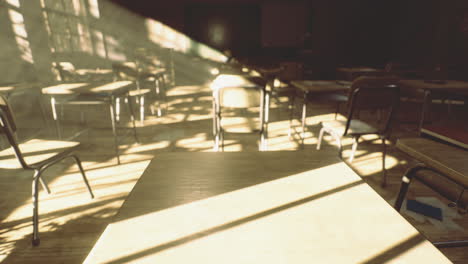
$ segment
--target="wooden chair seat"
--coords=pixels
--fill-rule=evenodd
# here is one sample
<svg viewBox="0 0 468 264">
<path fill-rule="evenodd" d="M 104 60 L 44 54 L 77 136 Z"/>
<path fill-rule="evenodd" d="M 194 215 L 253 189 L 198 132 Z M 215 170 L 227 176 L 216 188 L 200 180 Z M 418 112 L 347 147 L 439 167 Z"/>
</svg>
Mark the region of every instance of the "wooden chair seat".
<svg viewBox="0 0 468 264">
<path fill-rule="evenodd" d="M 354 119 L 350 121 L 350 126 L 347 132 L 348 135 L 357 135 L 374 134 L 378 132 L 378 129 L 366 123 L 359 120 Z M 322 122 L 322 127 L 328 130 L 329 131 L 334 131 L 332 132 L 339 135 L 343 135 L 345 131 L 346 125 L 347 120 L 333 120 L 331 121 L 326 121 Z"/>
<path fill-rule="evenodd" d="M 80 144 L 79 142 L 67 141 L 41 140 L 42 139 L 33 139 L 19 145 L 19 147 L 27 164 L 33 167 L 41 166 L 43 164 L 47 163 L 58 155 L 65 155 L 71 152 L 77 148 Z M 0 168 L 7 169 L 18 169 L 22 168 L 22 166 L 15 155 L 14 149 L 11 147 L 0 151 Z"/>
</svg>

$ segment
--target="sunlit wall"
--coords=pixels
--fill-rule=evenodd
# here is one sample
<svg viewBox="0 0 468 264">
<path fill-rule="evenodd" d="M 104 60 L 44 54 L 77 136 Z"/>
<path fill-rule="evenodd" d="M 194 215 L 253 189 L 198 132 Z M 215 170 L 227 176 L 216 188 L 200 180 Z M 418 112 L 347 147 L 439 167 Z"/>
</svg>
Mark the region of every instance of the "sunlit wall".
<svg viewBox="0 0 468 264">
<path fill-rule="evenodd" d="M 51 68 L 53 62 L 65 61 L 70 62 L 77 68 L 110 68 L 112 63 L 116 61 L 135 61 L 138 55 L 138 51 L 145 50 L 157 66 L 176 67 L 179 60 L 187 60 L 186 56 L 200 58 L 212 61 L 223 62 L 227 59 L 222 53 L 201 43 L 196 42 L 185 35 L 158 21 L 140 16 L 108 0 L 39 0 L 35 1 L 25 0 L 6 0 L 0 2 L 0 27 L 4 33 L 0 34 L 2 45 L 0 52 L 0 77 L 2 83 L 32 81 L 49 81 L 54 78 Z"/>
</svg>

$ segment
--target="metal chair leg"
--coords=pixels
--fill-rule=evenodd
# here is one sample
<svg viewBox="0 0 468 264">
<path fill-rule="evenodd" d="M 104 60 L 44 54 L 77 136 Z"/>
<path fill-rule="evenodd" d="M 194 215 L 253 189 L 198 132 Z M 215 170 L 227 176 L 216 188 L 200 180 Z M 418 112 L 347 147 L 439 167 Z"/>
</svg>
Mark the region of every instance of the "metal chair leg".
<svg viewBox="0 0 468 264">
<path fill-rule="evenodd" d="M 397 211 L 400 211 L 402 205 L 408 191 L 409 186 L 413 177 L 416 172 L 423 168 L 422 166 L 416 166 L 407 170 L 402 178 L 402 182 L 394 207 Z"/>
<path fill-rule="evenodd" d="M 40 178 L 42 172 L 38 169 L 34 171 L 34 173 L 32 187 L 32 196 L 33 202 L 32 200 L 33 210 L 33 224 L 32 245 L 37 247 L 40 243 L 39 232 L 39 226 L 38 228 L 39 220 L 39 213 L 38 209 L 39 197 L 38 182 Z"/>
<path fill-rule="evenodd" d="M 321 128 L 321 130 L 320 130 L 317 144 L 317 148 L 315 149 L 320 150 L 321 146 L 321 143 L 323 139 L 323 135 L 325 131 L 325 128 Z"/>
<path fill-rule="evenodd" d="M 222 129 L 220 131 L 221 149 L 223 153 L 224 151 L 224 130 Z"/>
<path fill-rule="evenodd" d="M 304 98 L 302 110 L 302 122 L 301 139 L 301 143 L 303 146 L 304 142 L 305 134 L 306 116 L 307 105 L 306 100 L 306 95 L 305 93 Z"/>
<path fill-rule="evenodd" d="M 262 133 L 261 138 L 262 136 L 261 143 L 261 149 L 262 151 L 266 151 L 268 147 L 267 146 L 268 134 L 269 114 L 269 108 L 270 94 L 269 92 L 265 92 L 265 96 L 264 109 L 265 113 L 264 114 L 264 126 L 262 126 Z"/>
<path fill-rule="evenodd" d="M 216 134 L 215 136 L 214 149 L 212 149 L 216 152 L 220 151 L 219 150 L 219 144 L 220 138 L 219 134 Z"/>
<path fill-rule="evenodd" d="M 125 98 L 130 115 L 130 116 L 132 123 L 132 124 L 134 135 L 135 140 L 138 144 L 139 140 L 137 136 L 136 127 L 135 118 L 134 114 L 133 107 L 132 103 L 128 95 L 128 93 Z"/>
<path fill-rule="evenodd" d="M 166 91 L 167 93 L 167 84 L 165 78 L 165 76 L 163 75 L 161 76 L 162 84 L 162 90 L 163 88 L 162 97 L 164 102 L 164 106 L 167 113 L 168 110 L 168 105 Z"/>
<path fill-rule="evenodd" d="M 144 95 L 143 95 L 141 96 L 140 97 L 140 102 L 139 100 L 140 106 L 140 121 L 141 125 L 144 125 L 145 114 L 144 103 Z"/>
<path fill-rule="evenodd" d="M 339 111 L 340 102 L 337 102 L 335 113 L 334 120 L 337 120 L 337 116 Z"/>
<path fill-rule="evenodd" d="M 349 158 L 349 162 L 352 163 L 353 159 L 354 159 L 355 153 L 357 149 L 359 138 L 360 137 L 353 137 L 353 139 L 352 150 Z"/>
<path fill-rule="evenodd" d="M 289 125 L 288 134 L 288 138 L 291 139 L 292 135 L 292 124 L 294 116 L 294 112 L 295 96 L 291 96 L 289 99 L 289 103 L 288 107 L 290 112 L 289 115 Z"/>
<path fill-rule="evenodd" d="M 111 119 L 112 129 L 114 140 L 115 153 L 117 158 L 117 163 L 120 164 L 121 164 L 119 154 L 119 148 L 117 136 L 115 120 L 115 111 L 114 102 L 114 98 L 111 98 L 110 107 L 110 111 Z"/>
<path fill-rule="evenodd" d="M 57 113 L 56 105 L 56 101 L 54 97 L 51 97 L 51 106 L 52 110 L 53 118 L 55 122 L 56 130 L 58 138 L 61 139 L 62 137 L 60 128 L 59 119 Z"/>
<path fill-rule="evenodd" d="M 383 178 L 382 187 L 386 187 L 387 183 L 387 178 L 385 162 L 386 158 L 386 142 L 385 137 L 383 137 L 381 138 L 382 142 L 382 148 L 383 146 L 382 153 L 382 170 Z"/>
<path fill-rule="evenodd" d="M 76 162 L 81 173 L 83 179 L 92 199 L 95 197 L 90 186 L 84 170 L 81 163 L 80 159 L 75 155 L 71 155 L 71 156 L 75 161 Z"/>
<path fill-rule="evenodd" d="M 116 98 L 116 122 L 119 122 L 120 120 L 120 98 Z"/>
<path fill-rule="evenodd" d="M 332 133 L 331 136 L 332 134 L 333 138 L 334 136 L 339 149 L 339 158 L 342 159 L 343 159 L 342 154 L 343 148 L 342 144 L 341 137 L 336 135 Z"/>
</svg>

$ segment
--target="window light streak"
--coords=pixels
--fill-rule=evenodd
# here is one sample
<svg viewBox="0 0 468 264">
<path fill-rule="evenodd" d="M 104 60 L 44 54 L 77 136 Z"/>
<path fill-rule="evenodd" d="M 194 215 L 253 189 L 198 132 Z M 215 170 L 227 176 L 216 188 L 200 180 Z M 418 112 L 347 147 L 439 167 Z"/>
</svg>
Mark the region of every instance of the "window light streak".
<svg viewBox="0 0 468 264">
<path fill-rule="evenodd" d="M 73 14 L 77 16 L 85 14 L 84 13 L 84 9 L 83 9 L 81 4 L 81 0 L 72 0 L 72 10 L 71 10 Z"/>
<path fill-rule="evenodd" d="M 19 37 L 26 38 L 28 37 L 24 24 L 12 24 L 13 32 L 14 30 L 15 35 Z"/>
<path fill-rule="evenodd" d="M 92 33 L 94 41 L 94 49 L 97 56 L 104 58 L 106 57 L 106 51 L 104 42 L 104 38 L 102 32 L 96 30 L 92 30 Z"/>
<path fill-rule="evenodd" d="M 32 56 L 32 52 L 30 47 L 30 43 L 26 39 L 17 36 L 15 39 L 17 43 L 21 54 L 21 58 L 25 61 L 32 64 L 34 61 Z"/>
<path fill-rule="evenodd" d="M 118 89 L 132 84 L 134 82 L 130 81 L 117 81 L 119 82 L 114 82 L 103 85 L 90 89 L 90 91 L 95 92 L 110 91 Z"/>
<path fill-rule="evenodd" d="M 7 3 L 15 7 L 19 8 L 20 6 L 20 4 L 19 0 L 6 0 Z"/>
<path fill-rule="evenodd" d="M 80 46 L 81 50 L 89 54 L 92 54 L 93 51 L 92 46 L 90 34 L 87 27 L 81 23 L 78 23 L 78 33 L 80 37 Z"/>
<path fill-rule="evenodd" d="M 97 19 L 100 18 L 100 13 L 99 9 L 98 0 L 88 0 L 89 11 L 92 16 Z"/>
<path fill-rule="evenodd" d="M 15 10 L 9 9 L 8 11 L 12 26 L 12 29 L 15 35 L 15 39 L 19 49 L 21 58 L 25 61 L 29 63 L 34 63 L 32 52 L 29 41 L 27 40 L 28 36 L 24 23 L 24 18 L 22 14 Z"/>
<path fill-rule="evenodd" d="M 105 52 L 106 50 L 105 48 L 107 48 L 107 54 L 108 58 L 115 61 L 124 61 L 128 60 L 124 52 L 119 48 L 120 44 L 118 40 L 111 36 L 107 35 L 105 37 L 105 47 L 103 42 L 102 41 L 102 45 L 98 46 L 101 48 L 101 52 Z M 102 37 L 102 32 L 101 35 Z"/>
<path fill-rule="evenodd" d="M 354 168 L 364 177 L 368 176 L 377 175 L 377 177 L 380 177 L 382 167 L 375 165 L 376 161 L 381 164 L 382 154 L 380 149 L 375 152 L 369 153 L 362 155 L 362 151 L 360 152 L 356 151 L 356 154 L 352 164 L 353 168 Z M 385 165 L 386 169 L 388 170 L 398 165 L 399 165 L 399 160 L 395 157 L 386 153 Z M 358 148 L 359 151 L 359 145 Z"/>
<path fill-rule="evenodd" d="M 24 24 L 24 19 L 22 14 L 17 11 L 13 9 L 9 9 L 8 11 L 10 19 L 11 19 L 12 24 Z"/>
<path fill-rule="evenodd" d="M 170 27 L 165 25 L 158 21 L 151 19 L 146 19 L 145 21 L 146 29 L 148 33 L 148 37 L 150 41 L 161 46 L 166 48 L 170 48 L 180 52 L 187 53 L 191 52 L 204 58 L 210 59 L 216 61 L 223 62 L 227 62 L 227 57 L 220 52 L 205 45 L 200 43 L 196 42 L 185 35 L 175 30 Z"/>
</svg>

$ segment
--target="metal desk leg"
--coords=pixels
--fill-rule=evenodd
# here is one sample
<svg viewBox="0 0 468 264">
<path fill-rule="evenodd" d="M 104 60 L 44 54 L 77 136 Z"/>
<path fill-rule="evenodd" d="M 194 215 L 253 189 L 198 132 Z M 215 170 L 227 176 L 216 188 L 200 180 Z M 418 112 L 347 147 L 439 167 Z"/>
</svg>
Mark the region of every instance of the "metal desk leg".
<svg viewBox="0 0 468 264">
<path fill-rule="evenodd" d="M 263 151 L 264 142 L 265 138 L 264 140 L 265 119 L 265 90 L 261 90 L 260 95 L 260 110 L 259 108 L 260 114 L 260 120 L 259 120 L 261 124 L 260 125 L 260 139 L 259 150 L 262 151 Z"/>
<path fill-rule="evenodd" d="M 289 103 L 288 107 L 290 112 L 289 115 L 289 125 L 288 134 L 288 138 L 291 139 L 292 135 L 292 124 L 294 116 L 295 96 L 296 97 L 295 95 L 294 95 L 289 98 Z"/>
<path fill-rule="evenodd" d="M 118 164 L 121 164 L 119 154 L 119 148 L 117 136 L 115 120 L 115 104 L 114 102 L 115 98 L 113 97 L 111 97 L 110 104 L 110 112 L 111 118 L 112 130 L 114 138 L 115 151 L 117 159 Z"/>
<path fill-rule="evenodd" d="M 155 86 L 155 90 L 157 97 L 157 116 L 160 117 L 161 117 L 162 113 L 161 108 L 161 97 L 160 82 L 159 77 L 155 77 L 155 83 L 154 81 Z"/>
<path fill-rule="evenodd" d="M 427 112 L 429 111 L 429 104 L 431 103 L 430 94 L 431 94 L 430 90 L 425 90 L 424 93 L 423 105 L 422 107 L 420 121 L 418 129 L 418 132 L 421 133 L 421 130 L 423 126 L 425 117 Z"/>
<path fill-rule="evenodd" d="M 51 106 L 52 110 L 53 118 L 55 122 L 56 129 L 58 138 L 61 139 L 61 132 L 59 123 L 59 119 L 57 114 L 56 105 L 56 101 L 54 97 L 52 95 L 51 97 Z"/>
<path fill-rule="evenodd" d="M 386 166 L 385 162 L 386 160 L 386 154 L 387 152 L 386 139 L 384 135 L 381 139 L 382 141 L 382 148 L 383 146 L 382 153 L 382 170 L 383 178 L 382 187 L 386 187 L 387 183 L 387 179 Z"/>
<path fill-rule="evenodd" d="M 213 136 L 216 136 L 217 132 L 217 128 L 216 115 L 217 114 L 216 109 L 216 103 L 213 95 L 212 104 L 212 110 L 213 126 Z"/>
<path fill-rule="evenodd" d="M 131 101 L 129 97 L 129 95 L 127 92 L 125 99 L 126 103 L 127 101 L 127 105 L 130 115 L 130 116 L 132 123 L 134 135 L 135 140 L 138 144 L 139 140 L 137 136 L 136 129 L 135 116 L 134 118 L 133 106 Z"/>
<path fill-rule="evenodd" d="M 116 122 L 119 122 L 120 120 L 120 98 L 116 98 Z"/>
<path fill-rule="evenodd" d="M 219 103 L 218 99 L 219 93 L 219 91 L 214 91 L 213 94 L 213 127 L 214 125 L 213 131 L 215 138 L 214 147 L 214 151 L 218 152 L 219 150 L 219 146 L 221 139 L 221 116 Z"/>
<path fill-rule="evenodd" d="M 307 102 L 307 91 L 306 93 L 305 91 L 303 100 L 302 115 L 302 122 L 301 139 L 301 145 L 304 145 L 305 131 L 306 120 Z"/>
<path fill-rule="evenodd" d="M 144 123 L 145 116 L 144 101 L 144 95 L 141 95 L 140 98 L 140 102 L 139 100 L 140 106 L 140 122 L 143 127 Z"/>
<path fill-rule="evenodd" d="M 265 92 L 265 107 L 264 105 L 265 111 L 265 121 L 264 136 L 264 140 L 262 148 L 263 151 L 266 151 L 268 148 L 268 133 L 269 115 L 269 108 L 270 94 L 269 92 Z"/>
</svg>

